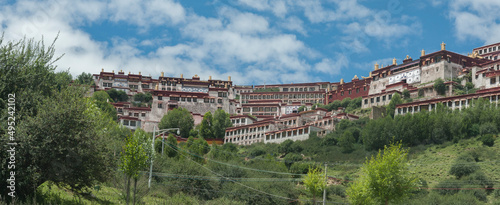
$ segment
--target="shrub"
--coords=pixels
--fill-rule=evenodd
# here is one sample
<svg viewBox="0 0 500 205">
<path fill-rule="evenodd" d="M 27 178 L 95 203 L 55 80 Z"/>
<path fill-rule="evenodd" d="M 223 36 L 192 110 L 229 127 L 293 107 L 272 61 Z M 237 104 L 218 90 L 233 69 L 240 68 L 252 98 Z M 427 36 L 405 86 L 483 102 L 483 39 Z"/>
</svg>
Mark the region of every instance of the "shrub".
<svg viewBox="0 0 500 205">
<path fill-rule="evenodd" d="M 457 188 L 461 188 L 460 183 L 461 185 L 461 182 L 457 180 L 446 180 L 441 182 L 434 188 L 438 188 L 440 189 L 435 189 L 434 191 L 441 195 L 451 195 L 455 194 L 459 192 L 459 189 Z"/>
<path fill-rule="evenodd" d="M 341 197 L 344 198 L 346 197 L 346 188 L 344 186 L 340 185 L 331 185 L 333 186 L 328 186 L 327 189 L 327 193 L 331 193 L 333 194 Z"/>
<path fill-rule="evenodd" d="M 479 139 L 483 144 L 484 145 L 491 147 L 494 145 L 495 139 L 493 134 L 486 134 L 479 138 Z"/>
<path fill-rule="evenodd" d="M 495 123 L 491 122 L 486 122 L 488 123 L 481 124 L 479 128 L 479 131 L 481 135 L 489 134 L 493 134 L 498 133 L 498 130 Z"/>
<path fill-rule="evenodd" d="M 458 178 L 472 174 L 474 172 L 479 169 L 479 166 L 475 163 L 475 159 L 469 154 L 471 153 L 467 153 L 467 154 L 459 156 L 455 162 L 451 167 L 449 174 L 456 176 Z"/>
<path fill-rule="evenodd" d="M 266 154 L 266 152 L 263 147 L 259 147 L 261 146 L 257 147 L 256 147 L 251 150 L 249 154 L 251 157 L 255 157 L 260 156 Z"/>
<path fill-rule="evenodd" d="M 467 185 L 463 187 L 463 189 L 459 192 L 466 194 L 472 195 L 476 197 L 478 200 L 486 202 L 487 200 L 487 195 L 485 190 L 483 189 L 479 189 L 483 187 L 481 187 L 476 185 Z"/>
<path fill-rule="evenodd" d="M 500 199 L 500 189 L 496 189 L 493 194 L 494 197 Z"/>
<path fill-rule="evenodd" d="M 470 185 L 479 185 L 482 187 L 492 188 L 493 186 L 493 181 L 490 180 L 484 173 L 480 171 L 476 171 L 468 176 L 461 179 Z"/>
</svg>

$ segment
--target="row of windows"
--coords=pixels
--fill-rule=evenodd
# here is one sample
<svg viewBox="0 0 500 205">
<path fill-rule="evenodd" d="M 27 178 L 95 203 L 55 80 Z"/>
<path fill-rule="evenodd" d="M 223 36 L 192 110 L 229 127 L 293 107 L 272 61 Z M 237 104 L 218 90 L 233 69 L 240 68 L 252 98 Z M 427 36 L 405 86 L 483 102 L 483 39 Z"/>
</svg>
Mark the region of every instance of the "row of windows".
<svg viewBox="0 0 500 205">
<path fill-rule="evenodd" d="M 308 87 L 310 88 L 305 87 L 303 88 L 283 88 L 283 92 L 288 92 L 288 91 L 292 92 L 296 92 L 309 91 L 307 90 L 311 91 L 315 91 L 315 87 Z"/>
<path fill-rule="evenodd" d="M 271 140 L 283 138 L 293 137 L 298 135 L 307 134 L 308 132 L 308 128 L 304 128 L 304 129 L 295 130 L 291 131 L 279 132 L 280 133 L 266 135 L 266 140 Z"/>
<path fill-rule="evenodd" d="M 139 113 L 135 113 L 129 112 L 129 116 L 139 117 Z M 146 116 L 146 113 L 141 113 L 141 116 L 144 117 Z"/>
<path fill-rule="evenodd" d="M 247 135 L 245 136 L 237 137 L 233 138 L 229 138 L 225 141 L 228 142 L 238 142 L 244 140 L 259 139 L 262 137 L 259 135 Z"/>
<path fill-rule="evenodd" d="M 387 95 L 387 98 L 384 94 L 384 96 L 382 96 L 382 98 L 379 96 L 375 98 L 370 98 L 370 103 L 374 103 L 376 101 L 377 103 L 381 101 L 382 100 L 383 102 L 387 100 L 391 100 L 392 96 L 393 95 Z M 365 99 L 364 102 L 365 105 L 368 104 L 368 99 Z"/>
<path fill-rule="evenodd" d="M 250 128 L 239 129 L 237 130 L 226 132 L 226 136 L 238 135 L 239 134 L 250 133 L 264 131 L 269 129 L 269 125 L 265 126 L 262 126 Z"/>
<path fill-rule="evenodd" d="M 134 121 L 124 120 L 123 123 L 123 125 L 128 126 L 134 126 L 135 128 L 136 124 L 136 121 Z"/>
<path fill-rule="evenodd" d="M 297 99 L 295 98 L 323 98 L 323 94 L 295 94 L 285 95 L 279 94 L 281 95 L 242 95 L 242 98 L 245 99 L 282 99 L 284 95 L 285 100 L 287 98 Z"/>
<path fill-rule="evenodd" d="M 497 50 L 497 48 L 495 45 L 494 47 L 486 48 L 482 50 L 479 50 L 479 54 L 483 54 L 483 53 L 485 54 L 491 52 L 493 52 Z M 498 46 L 498 50 L 500 50 L 500 46 Z"/>
<path fill-rule="evenodd" d="M 104 81 L 103 86 L 104 87 L 112 87 L 113 84 L 111 83 L 105 83 Z"/>
<path fill-rule="evenodd" d="M 234 124 L 240 124 L 240 122 L 243 123 L 247 122 L 246 121 L 246 119 L 244 118 L 240 119 L 233 119 L 232 122 Z"/>
<path fill-rule="evenodd" d="M 360 92 L 360 88 L 356 88 L 356 93 L 359 93 Z M 351 95 L 352 94 L 352 90 L 349 90 L 348 93 L 348 95 Z M 344 95 L 344 91 L 341 91 L 341 96 L 343 96 Z M 363 88 L 365 92 L 367 89 L 367 87 L 365 86 Z"/>
</svg>

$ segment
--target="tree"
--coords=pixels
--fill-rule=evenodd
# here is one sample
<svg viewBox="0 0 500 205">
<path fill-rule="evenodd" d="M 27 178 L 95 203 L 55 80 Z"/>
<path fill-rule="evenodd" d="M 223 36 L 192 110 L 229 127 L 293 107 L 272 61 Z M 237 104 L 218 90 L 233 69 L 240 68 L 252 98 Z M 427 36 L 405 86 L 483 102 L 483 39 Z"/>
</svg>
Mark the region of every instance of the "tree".
<svg viewBox="0 0 500 205">
<path fill-rule="evenodd" d="M 457 180 L 465 176 L 467 176 L 473 173 L 479 169 L 479 166 L 474 162 L 476 162 L 474 158 L 472 157 L 470 153 L 466 153 L 462 155 L 461 155 L 456 159 L 454 164 L 452 165 L 450 169 L 449 174 L 456 176 Z"/>
<path fill-rule="evenodd" d="M 346 131 L 345 131 L 339 139 L 338 144 L 342 149 L 342 152 L 345 153 L 349 153 L 353 151 L 354 149 L 355 138 L 354 137 L 352 133 L 348 130 Z"/>
<path fill-rule="evenodd" d="M 28 117 L 20 123 L 17 130 L 19 143 L 16 162 L 17 171 L 16 180 L 19 184 L 16 190 L 21 195 L 32 193 L 41 184 L 46 181 L 50 181 L 61 187 L 69 187 L 73 192 L 82 193 L 98 181 L 102 182 L 107 180 L 112 169 L 112 154 L 107 143 L 108 131 L 114 122 L 106 115 L 89 99 L 83 98 L 85 90 L 79 87 L 69 87 L 49 98 L 45 98 L 38 106 L 37 116 Z"/>
<path fill-rule="evenodd" d="M 117 120 L 117 112 L 113 105 L 108 102 L 113 102 L 113 101 L 108 94 L 104 91 L 98 91 L 93 93 L 92 98 L 97 106 L 105 113 L 109 115 L 113 120 Z"/>
<path fill-rule="evenodd" d="M 303 181 L 307 191 L 313 196 L 313 204 L 316 204 L 316 197 L 320 195 L 326 187 L 326 185 L 325 176 L 320 172 L 322 171 L 318 168 L 309 168 L 309 170 Z"/>
<path fill-rule="evenodd" d="M 204 138 L 207 139 L 214 138 L 213 131 L 212 133 L 212 128 L 213 120 L 211 112 L 210 111 L 204 114 L 202 122 L 201 122 L 199 130 L 200 130 L 199 134 Z"/>
<path fill-rule="evenodd" d="M 111 98 L 112 98 L 114 102 L 124 102 L 128 101 L 128 95 L 123 91 L 122 90 L 118 91 L 115 89 L 111 89 L 106 91 Z"/>
<path fill-rule="evenodd" d="M 95 85 L 95 83 L 94 81 L 91 73 L 87 73 L 83 72 L 81 74 L 76 77 L 75 82 L 76 84 L 85 85 Z"/>
<path fill-rule="evenodd" d="M 278 148 L 278 152 L 280 153 L 284 153 L 285 155 L 291 152 L 291 146 L 293 143 L 293 141 L 289 139 L 286 140 L 279 144 Z"/>
<path fill-rule="evenodd" d="M 401 202 L 411 194 L 412 188 L 416 186 L 416 179 L 409 170 L 409 164 L 407 164 L 407 160 L 408 150 L 403 149 L 400 142 L 385 147 L 383 151 L 379 150 L 377 156 L 367 160 L 362 167 L 359 179 L 354 181 L 347 190 L 347 194 L 351 203 L 354 204 L 384 204 Z"/>
<path fill-rule="evenodd" d="M 393 94 L 392 98 L 387 108 L 386 115 L 387 116 L 391 116 L 389 117 L 394 118 L 396 107 L 396 105 L 402 104 L 403 102 L 400 95 L 398 93 L 394 93 L 396 94 Z"/>
<path fill-rule="evenodd" d="M 194 123 L 194 122 L 193 118 L 191 114 L 187 109 L 183 108 L 177 108 L 170 111 L 165 115 L 162 118 L 159 124 L 159 129 L 174 128 L 180 128 L 180 135 L 185 138 L 188 138 L 190 130 L 193 129 Z"/>
<path fill-rule="evenodd" d="M 436 79 L 433 86 L 436 91 L 438 95 L 445 95 L 446 91 L 446 87 L 443 80 L 441 78 L 437 78 L 439 79 Z"/>
<path fill-rule="evenodd" d="M 290 153 L 285 156 L 284 161 L 285 164 L 289 171 L 291 167 L 294 163 L 298 161 L 302 161 L 303 158 L 302 157 L 300 154 Z"/>
<path fill-rule="evenodd" d="M 137 181 L 139 177 L 139 171 L 147 167 L 148 158 L 148 154 L 145 147 L 148 144 L 143 144 L 142 140 L 144 140 L 146 134 L 142 129 L 137 129 L 132 136 L 127 139 L 127 143 L 124 147 L 121 155 L 119 167 L 124 172 L 125 176 L 125 180 L 126 186 L 125 185 L 126 199 L 126 203 L 129 204 L 130 200 L 130 195 L 131 179 L 135 180 L 134 181 L 133 198 L 132 200 L 134 205 L 136 202 L 136 191 Z"/>
<path fill-rule="evenodd" d="M 165 148 L 164 148 L 166 153 L 168 157 L 172 158 L 177 156 L 177 140 L 174 136 L 173 134 L 169 134 L 167 139 L 165 143 Z"/>
<path fill-rule="evenodd" d="M 226 128 L 231 127 L 232 125 L 232 123 L 230 119 L 230 115 L 223 110 L 221 109 L 217 109 L 214 114 L 213 119 L 212 131 L 215 138 L 224 138 Z"/>
<path fill-rule="evenodd" d="M 409 90 L 405 89 L 404 89 L 402 93 L 404 99 L 407 100 L 405 99 L 410 99 L 410 94 Z"/>
<path fill-rule="evenodd" d="M 57 90 L 59 91 L 64 88 L 66 87 L 70 84 L 72 80 L 72 76 L 69 71 L 69 68 L 68 70 L 57 72 L 55 75 L 55 81 L 54 83 Z"/>
<path fill-rule="evenodd" d="M 306 111 L 306 107 L 307 106 L 303 105 L 299 107 L 297 111 L 299 112 Z"/>
</svg>

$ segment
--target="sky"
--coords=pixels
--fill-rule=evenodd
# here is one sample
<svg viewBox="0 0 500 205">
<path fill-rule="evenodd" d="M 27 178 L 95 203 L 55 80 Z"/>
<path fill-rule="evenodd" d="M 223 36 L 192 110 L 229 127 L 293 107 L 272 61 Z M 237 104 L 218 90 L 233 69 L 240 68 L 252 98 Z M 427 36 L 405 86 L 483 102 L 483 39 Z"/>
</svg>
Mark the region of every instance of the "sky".
<svg viewBox="0 0 500 205">
<path fill-rule="evenodd" d="M 75 77 L 83 72 L 97 74 L 103 69 L 110 72 L 122 70 L 126 73 L 140 73 L 157 78 L 162 71 L 168 76 L 179 77 L 182 73 L 185 78 L 197 74 L 203 81 L 209 78 L 226 80 L 231 75 L 234 84 L 240 85 L 315 82 L 338 82 L 342 77 L 347 83 L 355 76 L 368 76 L 375 63 L 387 65 L 395 58 L 399 65 L 407 54 L 417 60 L 423 48 L 428 54 L 439 50 L 441 42 L 445 42 L 447 50 L 463 54 L 471 53 L 474 47 L 500 42 L 500 0 L 424 0 L 420 1 L 394 0 L 383 1 L 375 0 L 209 0 L 110 0 L 106 1 L 84 0 L 0 0 L 0 29 L 6 41 L 18 41 L 24 37 L 42 40 L 48 45 L 55 40 L 56 56 L 64 55 L 56 63 L 58 71 L 68 70 Z"/>
</svg>

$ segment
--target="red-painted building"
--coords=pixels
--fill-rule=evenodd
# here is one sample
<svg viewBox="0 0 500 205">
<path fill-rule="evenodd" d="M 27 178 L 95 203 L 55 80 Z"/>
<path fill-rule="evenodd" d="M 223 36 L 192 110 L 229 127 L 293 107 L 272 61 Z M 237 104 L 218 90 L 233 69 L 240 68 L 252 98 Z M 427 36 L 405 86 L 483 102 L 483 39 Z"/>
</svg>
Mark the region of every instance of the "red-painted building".
<svg viewBox="0 0 500 205">
<path fill-rule="evenodd" d="M 330 103 L 336 100 L 342 100 L 346 98 L 350 98 L 352 99 L 360 97 L 367 96 L 369 92 L 370 85 L 372 78 L 367 78 L 359 80 L 356 75 L 354 79 L 353 77 L 352 82 L 344 83 L 342 79 L 341 82 L 331 87 L 337 87 L 337 89 L 332 91 L 328 92 L 326 102 Z"/>
</svg>

